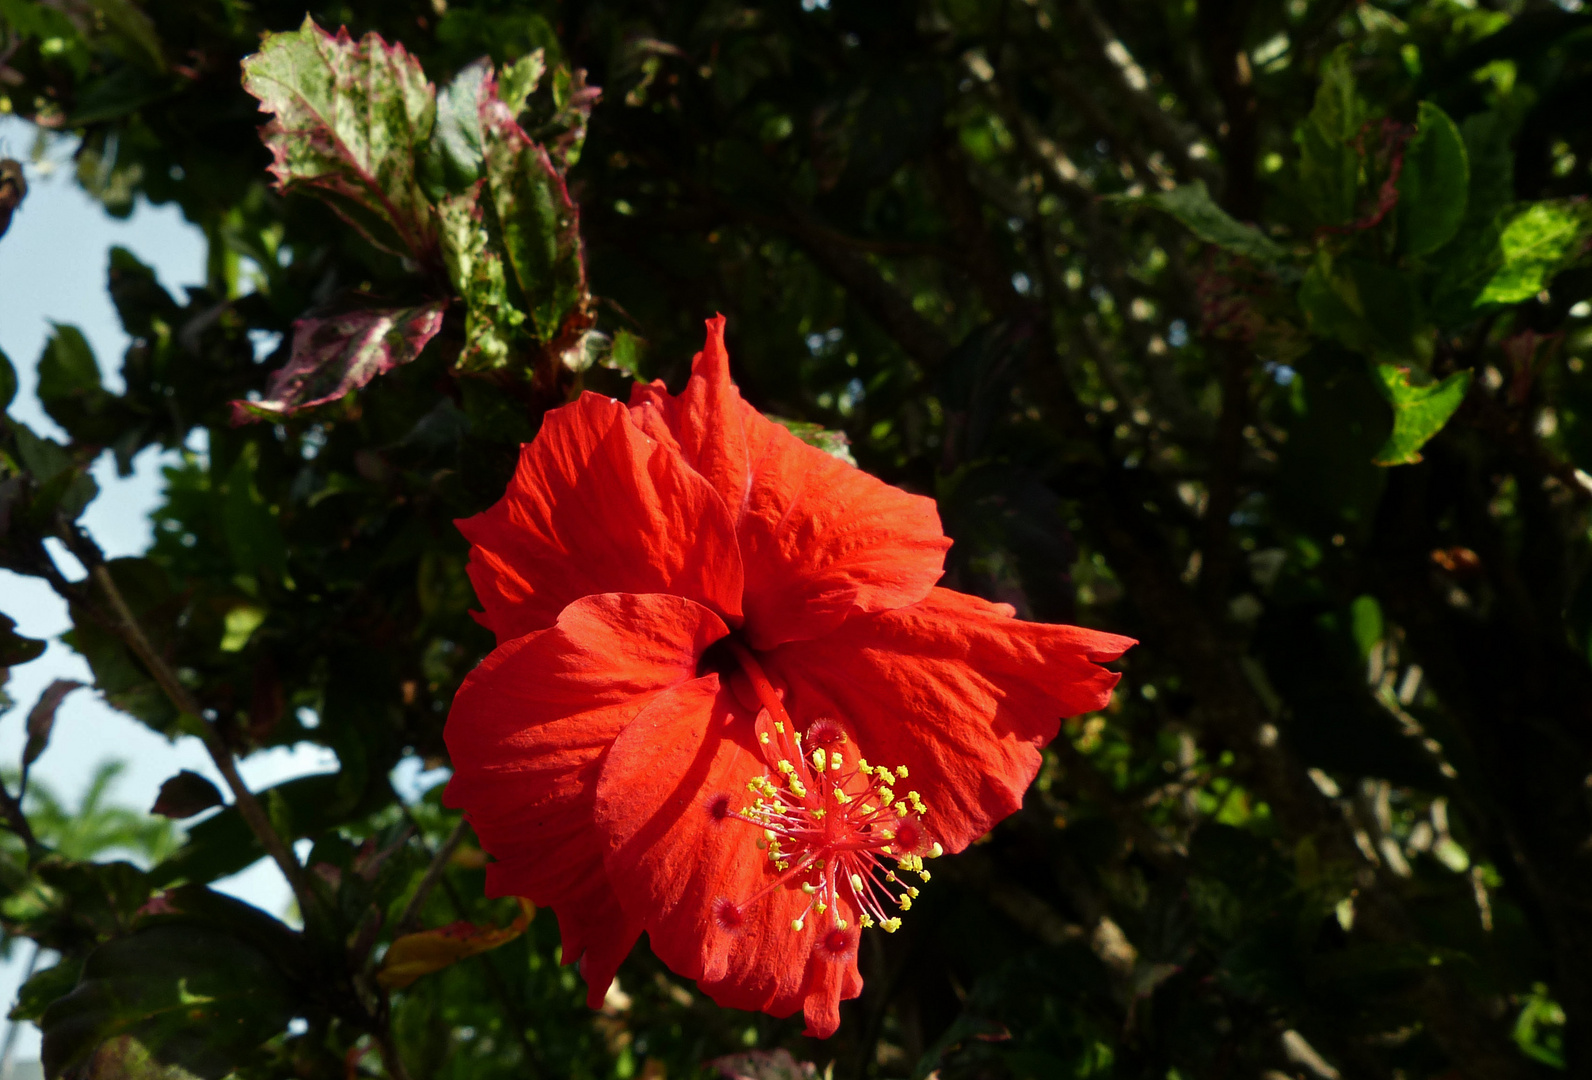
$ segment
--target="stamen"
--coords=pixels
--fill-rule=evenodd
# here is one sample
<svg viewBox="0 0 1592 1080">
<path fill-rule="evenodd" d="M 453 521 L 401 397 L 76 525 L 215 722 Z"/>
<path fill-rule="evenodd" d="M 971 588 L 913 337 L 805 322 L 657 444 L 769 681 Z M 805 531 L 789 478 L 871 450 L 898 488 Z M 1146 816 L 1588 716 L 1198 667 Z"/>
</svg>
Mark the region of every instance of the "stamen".
<svg viewBox="0 0 1592 1080">
<path fill-rule="evenodd" d="M 739 911 L 779 888 L 798 887 L 810 899 L 800 916 L 790 922 L 793 932 L 804 932 L 810 915 L 827 916 L 832 933 L 849 929 L 844 901 L 855 911 L 858 926 L 895 932 L 902 921 L 886 913 L 887 905 L 909 910 L 918 891 L 905 885 L 883 860 L 892 857 L 898 867 L 927 879 L 922 858 L 940 855 L 944 849 L 930 841 L 922 820 L 928 809 L 915 790 L 899 797 L 892 786 L 907 777 L 907 769 L 871 765 L 859 755 L 851 768 L 838 748 L 849 740 L 842 726 L 833 720 L 817 719 L 802 736 L 786 712 L 782 700 L 749 650 L 730 643 L 762 707 L 755 721 L 757 741 L 769 772 L 747 784 L 753 803 L 735 815 L 759 828 L 771 868 L 771 877 L 755 896 L 737 899 L 734 908 Z"/>
</svg>

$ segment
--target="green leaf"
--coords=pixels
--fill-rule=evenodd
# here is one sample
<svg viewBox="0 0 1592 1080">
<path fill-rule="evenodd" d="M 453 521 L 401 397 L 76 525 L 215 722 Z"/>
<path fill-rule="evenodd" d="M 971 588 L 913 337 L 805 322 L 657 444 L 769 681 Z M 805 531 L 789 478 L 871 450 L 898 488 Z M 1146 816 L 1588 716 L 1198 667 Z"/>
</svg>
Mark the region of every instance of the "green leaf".
<svg viewBox="0 0 1592 1080">
<path fill-rule="evenodd" d="M 578 215 L 565 184 L 544 147 L 532 141 L 516 122 L 513 109 L 497 98 L 495 87 L 489 85 L 481 114 L 485 143 L 485 170 L 511 282 L 518 288 L 534 337 L 543 345 L 557 338 L 568 317 L 583 309 L 588 300 L 584 262 L 578 228 Z"/>
<path fill-rule="evenodd" d="M 75 986 L 79 978 L 81 965 L 76 959 L 66 959 L 48 968 L 35 972 L 19 989 L 16 1002 L 7 1017 L 12 1020 L 37 1020 L 53 1002 L 67 995 Z"/>
<path fill-rule="evenodd" d="M 612 343 L 607 356 L 602 362 L 604 366 L 620 371 L 639 381 L 643 378 L 641 370 L 644 361 L 645 347 L 643 340 L 627 330 L 619 330 L 613 336 Z"/>
<path fill-rule="evenodd" d="M 18 379 L 14 366 L 4 351 L 0 349 L 0 413 L 5 412 L 14 400 L 18 389 Z"/>
<path fill-rule="evenodd" d="M 47 647 L 46 642 L 28 638 L 15 633 L 15 620 L 0 612 L 0 669 L 13 667 L 32 661 L 42 655 Z"/>
<path fill-rule="evenodd" d="M 49 416 L 75 437 L 82 438 L 104 433 L 93 430 L 103 426 L 93 422 L 103 416 L 112 397 L 103 387 L 100 371 L 91 348 L 82 332 L 75 325 L 53 324 L 54 329 L 38 362 L 37 396 Z"/>
<path fill-rule="evenodd" d="M 1196 180 L 1168 191 L 1122 199 L 1154 206 L 1174 217 L 1200 239 L 1262 264 L 1274 264 L 1286 258 L 1286 251 L 1255 227 L 1237 221 L 1213 201 L 1203 180 Z"/>
<path fill-rule="evenodd" d="M 1470 178 L 1468 156 L 1459 129 L 1441 109 L 1428 101 L 1419 104 L 1416 134 L 1406 149 L 1403 169 L 1400 176 L 1398 210 L 1404 249 L 1412 255 L 1426 255 L 1444 246 L 1457 232 L 1465 216 Z"/>
<path fill-rule="evenodd" d="M 184 769 L 164 782 L 149 813 L 175 819 L 182 819 L 194 816 L 208 809 L 223 805 L 224 801 L 222 795 L 212 782 L 197 773 Z"/>
<path fill-rule="evenodd" d="M 255 631 L 265 620 L 267 613 L 262 607 L 245 604 L 233 608 L 228 611 L 225 618 L 225 630 L 220 646 L 222 652 L 239 652 L 245 647 Z"/>
<path fill-rule="evenodd" d="M 1478 306 L 1490 303 L 1516 303 L 1528 299 L 1547 287 L 1553 276 L 1585 254 L 1588 239 L 1592 237 L 1592 210 L 1583 199 L 1565 199 L 1530 203 L 1511 213 L 1501 227 L 1498 241 L 1503 263 L 1494 273 L 1474 303 Z"/>
<path fill-rule="evenodd" d="M 231 402 L 235 424 L 259 419 L 278 420 L 302 410 L 337 401 L 377 376 L 414 360 L 441 328 L 446 302 L 437 301 L 412 308 L 355 311 L 328 317 L 298 319 L 295 323 L 292 352 L 286 365 L 272 375 L 264 398 L 258 401 L 238 400 Z"/>
<path fill-rule="evenodd" d="M 77 988 L 47 1009 L 42 1017 L 44 1066 L 49 1076 L 87 1060 L 107 1041 L 128 1035 L 148 1049 L 161 1064 L 179 1066 L 207 1080 L 221 1077 L 235 1069 L 239 1057 L 280 1031 L 301 1008 L 304 990 L 297 985 L 305 969 L 301 940 L 278 921 L 241 902 L 189 886 L 162 897 L 159 912 L 131 934 L 108 941 L 88 955 Z"/>
<path fill-rule="evenodd" d="M 76 603 L 69 608 L 74 628 L 62 638 L 87 660 L 94 675 L 94 682 L 112 706 L 127 712 L 155 730 L 174 735 L 178 717 L 168 698 L 117 635 L 94 613 Z M 175 594 L 164 570 L 150 559 L 128 558 L 110 560 L 105 567 L 156 648 L 163 651 L 171 646 L 170 635 L 184 608 L 183 598 Z"/>
<path fill-rule="evenodd" d="M 526 101 L 537 88 L 546 69 L 544 49 L 536 49 L 512 64 L 505 65 L 500 74 L 498 90 L 501 99 L 517 116 L 525 107 Z"/>
<path fill-rule="evenodd" d="M 252 576 L 263 572 L 278 581 L 286 575 L 286 546 L 272 505 L 265 500 L 256 486 L 255 477 L 258 461 L 258 446 L 248 442 L 233 464 L 222 487 L 222 513 L 224 533 L 234 566 L 239 573 Z"/>
<path fill-rule="evenodd" d="M 1354 216 L 1361 157 L 1351 144 L 1366 120 L 1367 108 L 1357 94 L 1352 66 L 1355 45 L 1347 43 L 1338 47 L 1320 66 L 1320 83 L 1311 113 L 1293 136 L 1300 148 L 1299 181 L 1302 198 L 1321 225 L 1344 225 Z"/>
<path fill-rule="evenodd" d="M 1376 370 L 1383 395 L 1393 407 L 1394 425 L 1390 436 L 1374 458 L 1376 464 L 1386 466 L 1417 463 L 1422 460 L 1420 448 L 1440 431 L 1462 402 L 1471 382 L 1472 373 L 1468 370 L 1456 372 L 1435 385 L 1417 386 L 1409 383 L 1410 368 L 1380 363 Z"/>
<path fill-rule="evenodd" d="M 449 85 L 438 93 L 434 128 L 420 162 L 420 173 L 428 195 L 435 200 L 465 192 L 481 177 L 483 154 L 480 108 L 484 86 L 492 71 L 490 63 L 482 59 L 463 68 Z"/>
<path fill-rule="evenodd" d="M 507 278 L 502 257 L 493 246 L 479 201 L 482 185 L 478 185 L 465 194 L 444 199 L 437 208 L 442 230 L 444 256 L 451 282 L 466 303 L 465 342 L 456 366 L 465 371 L 483 371 L 501 368 L 507 364 L 515 337 L 526 316 L 509 300 Z"/>
<path fill-rule="evenodd" d="M 90 0 L 89 6 L 100 16 L 102 23 L 119 43 L 124 45 L 123 52 L 129 54 L 128 58 L 155 72 L 163 73 L 168 69 L 161 41 L 150 17 L 128 0 Z"/>
<path fill-rule="evenodd" d="M 816 423 L 796 420 L 770 415 L 766 418 L 782 426 L 802 441 L 848 464 L 856 466 L 857 462 L 851 452 L 849 438 L 844 432 L 827 429 Z"/>
<path fill-rule="evenodd" d="M 378 247 L 425 261 L 435 250 L 435 222 L 416 173 L 416 154 L 430 140 L 436 107 L 434 91 L 418 61 L 400 45 L 389 45 L 373 32 L 355 43 L 343 28 L 334 36 L 324 31 L 308 15 L 298 31 L 265 35 L 260 51 L 244 61 L 244 87 L 275 117 L 261 133 L 275 160 L 271 168 L 281 191 L 306 190 L 320 197 Z"/>
</svg>

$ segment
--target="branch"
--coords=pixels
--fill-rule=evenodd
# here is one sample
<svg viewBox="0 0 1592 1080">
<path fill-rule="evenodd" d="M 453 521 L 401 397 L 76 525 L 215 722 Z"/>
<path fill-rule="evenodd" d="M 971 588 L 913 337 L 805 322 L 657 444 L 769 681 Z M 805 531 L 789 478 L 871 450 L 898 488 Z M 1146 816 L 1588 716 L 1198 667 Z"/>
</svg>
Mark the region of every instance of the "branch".
<svg viewBox="0 0 1592 1080">
<path fill-rule="evenodd" d="M 406 904 L 395 925 L 395 932 L 400 934 L 409 932 L 418 916 L 425 901 L 444 873 L 450 859 L 465 836 L 469 826 L 463 817 L 435 853 L 414 893 Z"/>
<path fill-rule="evenodd" d="M 109 605 L 112 617 L 109 621 L 124 643 L 131 649 L 179 713 L 193 717 L 204 746 L 232 792 L 235 805 L 247 825 L 285 876 L 306 920 L 310 920 L 320 907 L 292 850 L 272 826 L 268 814 L 241 777 L 234 758 L 213 723 L 204 717 L 202 708 L 146 636 L 111 575 L 99 545 L 74 525 L 59 530 L 71 553 L 88 567 L 90 580 Z"/>
</svg>

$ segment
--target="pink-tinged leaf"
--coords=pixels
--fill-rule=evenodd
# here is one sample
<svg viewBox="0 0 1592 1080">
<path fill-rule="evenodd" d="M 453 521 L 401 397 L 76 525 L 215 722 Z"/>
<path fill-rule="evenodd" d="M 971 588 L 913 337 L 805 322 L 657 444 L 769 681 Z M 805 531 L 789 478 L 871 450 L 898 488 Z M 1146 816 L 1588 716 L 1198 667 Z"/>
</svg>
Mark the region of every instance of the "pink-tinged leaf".
<svg viewBox="0 0 1592 1080">
<path fill-rule="evenodd" d="M 264 400 L 231 402 L 234 425 L 257 419 L 278 420 L 297 411 L 336 401 L 379 375 L 415 359 L 441 327 L 445 302 L 439 301 L 412 308 L 356 311 L 323 318 L 306 318 L 295 321 L 292 353 L 287 364 L 272 376 Z"/>
<path fill-rule="evenodd" d="M 281 191 L 307 190 L 320 197 L 378 247 L 426 261 L 435 255 L 436 235 L 432 212 L 416 176 L 417 151 L 427 144 L 435 119 L 435 92 L 418 61 L 399 44 L 390 45 L 373 32 L 356 43 L 344 29 L 330 35 L 307 17 L 298 31 L 265 35 L 260 51 L 244 60 L 244 86 L 274 118 L 261 133 L 274 158 L 271 170 Z"/>
<path fill-rule="evenodd" d="M 483 136 L 485 173 L 511 277 L 523 297 L 532 333 L 540 345 L 552 344 L 563 333 L 582 333 L 590 323 L 576 327 L 566 325 L 571 316 L 584 313 L 589 301 L 577 211 L 560 172 L 555 167 L 545 147 L 533 141 L 518 124 L 512 108 L 499 99 L 495 79 L 487 79 L 481 99 L 480 114 Z"/>
</svg>

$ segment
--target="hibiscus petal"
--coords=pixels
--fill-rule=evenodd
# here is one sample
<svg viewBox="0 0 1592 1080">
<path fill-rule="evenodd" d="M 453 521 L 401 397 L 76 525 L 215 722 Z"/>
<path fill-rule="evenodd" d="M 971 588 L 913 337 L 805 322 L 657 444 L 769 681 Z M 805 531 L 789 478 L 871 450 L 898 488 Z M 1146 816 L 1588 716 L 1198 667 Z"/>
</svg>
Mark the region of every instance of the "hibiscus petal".
<svg viewBox="0 0 1592 1080">
<path fill-rule="evenodd" d="M 724 318 L 708 320 L 706 346 L 693 360 L 693 374 L 682 394 L 670 398 L 659 383 L 635 386 L 631 401 L 633 422 L 661 443 L 671 436 L 683 459 L 720 493 L 736 524 L 745 572 L 745 628 L 749 641 L 758 649 L 823 635 L 851 614 L 877 612 L 923 600 L 943 572 L 944 556 L 949 547 L 933 500 L 903 492 L 805 443 L 749 406 L 731 381 L 723 338 Z"/>
<path fill-rule="evenodd" d="M 910 607 L 850 620 L 823 638 L 787 644 L 759 657 L 772 682 L 786 689 L 786 707 L 801 726 L 826 717 L 849 729 L 857 753 L 879 766 L 909 768 L 898 788 L 918 790 L 929 807 L 924 824 L 947 850 L 960 850 L 1018 807 L 1042 760 L 1038 749 L 1057 735 L 1060 718 L 1104 707 L 1120 676 L 1097 665 L 1119 657 L 1134 642 L 1127 638 L 1077 627 L 1023 622 L 1010 617 L 1011 608 L 937 588 L 926 600 Z"/>
<path fill-rule="evenodd" d="M 742 569 L 729 513 L 714 490 L 670 449 L 657 444 L 628 421 L 624 405 L 590 392 L 573 403 L 549 412 L 537 437 L 522 449 L 519 467 L 503 498 L 487 511 L 457 523 L 472 546 L 468 573 L 486 613 L 482 621 L 496 633 L 499 643 L 551 626 L 568 602 L 600 592 L 669 593 L 697 601 L 736 622 L 741 614 Z"/>
<path fill-rule="evenodd" d="M 821 951 L 820 920 L 810 915 L 800 933 L 790 927 L 811 902 L 793 883 L 766 889 L 775 879 L 755 826 L 733 814 L 747 804 L 746 782 L 766 769 L 755 747 L 752 723 L 712 675 L 658 696 L 616 740 L 605 762 L 598 786 L 597 815 L 610 840 L 605 866 L 621 904 L 644 924 L 654 953 L 678 974 L 694 980 L 718 1005 L 786 1016 L 812 1002 L 820 1018 L 837 1013 L 839 996 L 856 997 L 862 986 L 856 967 L 854 912 L 851 949 Z"/>
<path fill-rule="evenodd" d="M 584 597 L 566 606 L 552 627 L 503 644 L 467 677 L 456 698 L 444 732 L 455 772 L 443 797 L 448 806 L 464 806 L 485 850 L 498 860 L 488 867 L 488 893 L 521 895 L 558 913 L 566 962 L 580 961 L 592 1001 L 599 1005 L 614 972 L 639 935 L 639 923 L 626 917 L 614 898 L 603 869 L 604 838 L 592 819 L 602 755 L 635 716 L 662 693 L 695 677 L 698 659 L 707 646 L 729 632 L 717 615 L 688 599 L 664 595 L 609 594 Z"/>
</svg>

